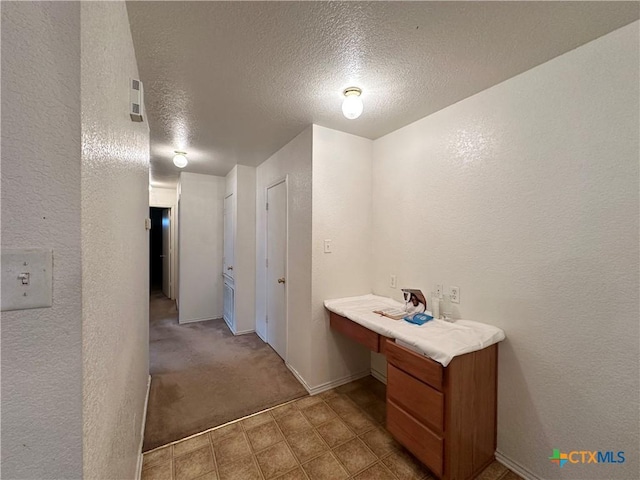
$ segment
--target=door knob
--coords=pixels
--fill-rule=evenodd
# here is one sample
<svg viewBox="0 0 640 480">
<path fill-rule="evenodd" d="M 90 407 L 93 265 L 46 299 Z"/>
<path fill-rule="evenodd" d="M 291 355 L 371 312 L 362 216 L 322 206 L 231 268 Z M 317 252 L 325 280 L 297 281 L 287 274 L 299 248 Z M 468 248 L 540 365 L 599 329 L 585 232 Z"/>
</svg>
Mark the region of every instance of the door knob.
<svg viewBox="0 0 640 480">
<path fill-rule="evenodd" d="M 233 268 L 234 267 L 231 266 L 227 267 L 227 270 L 233 270 Z"/>
<path fill-rule="evenodd" d="M 284 284 L 285 282 L 285 278 L 283 277 L 281 278 L 280 278 L 276 281 L 278 281 L 278 283 Z"/>
</svg>

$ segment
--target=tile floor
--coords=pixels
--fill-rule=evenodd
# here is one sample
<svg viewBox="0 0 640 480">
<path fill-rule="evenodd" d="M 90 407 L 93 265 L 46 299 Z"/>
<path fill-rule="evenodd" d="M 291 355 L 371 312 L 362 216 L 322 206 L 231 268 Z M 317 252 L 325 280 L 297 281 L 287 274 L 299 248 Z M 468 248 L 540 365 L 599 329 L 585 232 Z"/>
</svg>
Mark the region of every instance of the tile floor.
<svg viewBox="0 0 640 480">
<path fill-rule="evenodd" d="M 431 478 L 431 473 L 384 430 L 385 409 L 385 386 L 370 376 L 313 397 L 306 397 L 154 450 L 144 454 L 142 480 L 339 480 L 344 479 L 367 480 L 417 480 Z M 521 478 L 495 461 L 479 476 L 478 480 L 517 480 Z"/>
</svg>

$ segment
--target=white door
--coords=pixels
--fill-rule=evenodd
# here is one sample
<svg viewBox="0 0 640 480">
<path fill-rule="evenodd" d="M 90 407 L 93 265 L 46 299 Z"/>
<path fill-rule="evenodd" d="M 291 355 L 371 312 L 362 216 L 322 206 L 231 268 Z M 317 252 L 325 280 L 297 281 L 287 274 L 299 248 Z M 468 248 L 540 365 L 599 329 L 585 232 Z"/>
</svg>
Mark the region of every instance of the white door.
<svg viewBox="0 0 640 480">
<path fill-rule="evenodd" d="M 225 280 L 224 284 L 223 307 L 223 317 L 226 322 L 231 330 L 235 332 L 234 303 L 234 290 L 229 283 Z"/>
<path fill-rule="evenodd" d="M 170 267 L 171 263 L 170 250 L 170 210 L 167 208 L 162 210 L 162 289 L 163 293 L 166 297 L 171 298 L 170 289 L 170 285 L 171 271 Z"/>
<path fill-rule="evenodd" d="M 232 193 L 224 199 L 224 214 L 223 237 L 223 274 L 225 274 L 232 278 L 234 277 L 233 272 L 234 257 L 235 215 L 235 197 Z"/>
<path fill-rule="evenodd" d="M 267 341 L 280 356 L 286 360 L 286 335 L 287 329 L 286 306 L 286 261 L 287 239 L 286 225 L 287 211 L 287 186 L 285 180 L 267 189 L 267 334 Z"/>
</svg>

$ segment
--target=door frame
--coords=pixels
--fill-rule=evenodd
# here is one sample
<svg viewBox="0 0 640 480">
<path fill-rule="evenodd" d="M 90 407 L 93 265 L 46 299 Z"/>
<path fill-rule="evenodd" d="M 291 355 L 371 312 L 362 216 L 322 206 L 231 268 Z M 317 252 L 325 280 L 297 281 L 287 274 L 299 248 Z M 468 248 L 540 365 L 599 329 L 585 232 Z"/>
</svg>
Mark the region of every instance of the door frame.
<svg viewBox="0 0 640 480">
<path fill-rule="evenodd" d="M 176 229 L 174 212 L 176 206 L 174 205 L 158 203 L 159 204 L 153 204 L 149 203 L 149 208 L 160 208 L 169 210 L 170 226 L 169 255 L 169 268 L 170 266 L 169 278 L 170 286 L 169 291 L 171 300 L 175 300 L 176 296 L 176 269 L 175 259 L 176 252 L 175 252 L 177 232 Z"/>
<path fill-rule="evenodd" d="M 286 174 L 266 186 L 264 190 L 265 208 L 266 213 L 265 224 L 264 247 L 266 261 L 264 266 L 265 272 L 265 315 L 267 315 L 267 323 L 265 331 L 266 343 L 270 344 L 269 339 L 268 314 L 268 307 L 269 303 L 267 281 L 268 283 L 268 269 L 267 265 L 268 259 L 268 239 L 269 217 L 267 206 L 269 197 L 268 196 L 269 189 L 284 183 L 285 187 L 285 264 L 284 268 L 285 274 L 285 316 L 284 320 L 285 324 L 285 355 L 284 362 L 288 363 L 289 341 L 288 315 L 289 311 L 289 287 L 288 289 L 289 277 L 288 263 L 289 255 L 289 195 L 289 175 Z"/>
</svg>

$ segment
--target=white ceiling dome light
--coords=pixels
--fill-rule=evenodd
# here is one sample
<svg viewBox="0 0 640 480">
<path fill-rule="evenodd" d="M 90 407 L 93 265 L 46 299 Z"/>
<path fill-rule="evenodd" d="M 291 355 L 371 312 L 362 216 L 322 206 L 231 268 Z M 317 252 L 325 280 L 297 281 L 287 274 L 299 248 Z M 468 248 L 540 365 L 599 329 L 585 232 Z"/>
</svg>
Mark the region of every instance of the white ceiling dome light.
<svg viewBox="0 0 640 480">
<path fill-rule="evenodd" d="M 345 89 L 343 93 L 345 97 L 342 105 L 342 109 L 344 116 L 348 119 L 356 119 L 362 114 L 363 110 L 363 103 L 361 97 L 362 90 L 357 87 L 350 87 Z"/>
<path fill-rule="evenodd" d="M 187 166 L 188 162 L 186 155 L 186 152 L 176 151 L 175 150 L 175 155 L 173 158 L 173 162 L 175 166 L 179 168 L 183 168 Z"/>
</svg>

